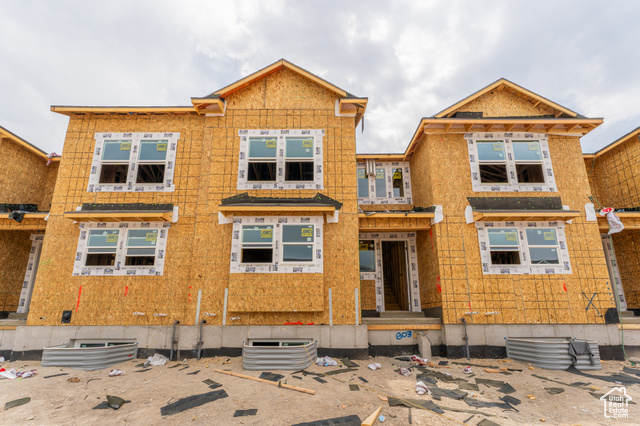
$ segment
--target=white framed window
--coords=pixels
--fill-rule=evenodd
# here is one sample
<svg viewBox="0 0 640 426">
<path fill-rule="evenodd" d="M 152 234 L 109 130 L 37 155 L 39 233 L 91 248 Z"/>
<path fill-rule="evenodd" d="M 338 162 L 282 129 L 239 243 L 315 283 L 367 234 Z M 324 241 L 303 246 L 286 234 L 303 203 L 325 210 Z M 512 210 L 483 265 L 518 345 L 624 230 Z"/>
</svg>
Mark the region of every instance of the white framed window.
<svg viewBox="0 0 640 426">
<path fill-rule="evenodd" d="M 80 232 L 73 271 L 73 276 L 110 276 L 133 275 L 163 275 L 167 236 L 170 224 L 162 222 L 99 222 L 97 223 L 79 223 Z"/>
<path fill-rule="evenodd" d="M 472 187 L 475 192 L 489 191 L 494 192 L 516 192 L 523 191 L 556 192 L 557 190 L 549 152 L 547 135 L 530 133 L 470 133 L 464 135 L 467 142 L 471 169 Z"/>
<path fill-rule="evenodd" d="M 230 269 L 230 273 L 323 273 L 323 247 L 322 242 L 323 216 L 302 217 L 294 216 L 267 216 L 265 217 L 234 217 Z"/>
<path fill-rule="evenodd" d="M 179 133 L 95 133 L 96 140 L 87 192 L 172 192 L 174 188 L 174 171 Z"/>
<path fill-rule="evenodd" d="M 313 130 L 281 129 L 279 130 L 239 130 L 240 146 L 237 189 L 312 189 L 319 190 L 324 189 L 323 182 L 323 144 L 324 130 Z"/>
<path fill-rule="evenodd" d="M 484 274 L 572 274 L 564 229 L 565 222 L 559 221 L 557 222 L 476 222 L 480 247 L 481 260 Z"/>
<path fill-rule="evenodd" d="M 409 162 L 375 162 L 375 167 L 372 163 L 368 168 L 366 163 L 357 163 L 357 194 L 359 204 L 411 204 L 412 202 L 410 173 Z M 371 171 L 375 170 L 375 174 Z"/>
</svg>

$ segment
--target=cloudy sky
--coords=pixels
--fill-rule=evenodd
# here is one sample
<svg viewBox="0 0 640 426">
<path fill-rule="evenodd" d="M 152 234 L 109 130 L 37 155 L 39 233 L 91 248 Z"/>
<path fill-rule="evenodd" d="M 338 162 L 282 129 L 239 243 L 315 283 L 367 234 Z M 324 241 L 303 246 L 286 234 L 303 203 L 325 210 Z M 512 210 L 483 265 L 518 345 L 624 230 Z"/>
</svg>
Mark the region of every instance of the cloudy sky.
<svg viewBox="0 0 640 426">
<path fill-rule="evenodd" d="M 432 115 L 502 76 L 558 103 L 589 117 L 603 117 L 606 123 L 582 140 L 584 152 L 593 152 L 640 125 L 640 24 L 640 2 L 550 1 L 322 1 L 267 0 L 257 1 L 68 1 L 0 0 L 0 125 L 48 151 L 62 152 L 68 118 L 51 112 L 50 105 L 190 105 L 190 96 L 203 96 L 283 57 L 358 96 L 369 96 L 364 134 L 357 130 L 358 152 L 402 152 L 422 117 Z"/>
</svg>

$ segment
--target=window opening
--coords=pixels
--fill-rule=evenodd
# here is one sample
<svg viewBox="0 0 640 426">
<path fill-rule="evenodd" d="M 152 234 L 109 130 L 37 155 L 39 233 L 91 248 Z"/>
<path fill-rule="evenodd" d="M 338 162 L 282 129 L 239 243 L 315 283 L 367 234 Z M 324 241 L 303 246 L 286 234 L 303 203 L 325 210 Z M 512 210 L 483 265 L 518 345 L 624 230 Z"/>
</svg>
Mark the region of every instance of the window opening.
<svg viewBox="0 0 640 426">
<path fill-rule="evenodd" d="M 375 255 L 375 245 L 374 240 L 360 240 L 359 243 L 360 272 L 376 272 L 375 262 L 376 264 Z"/>
<path fill-rule="evenodd" d="M 481 183 L 508 183 L 508 179 L 504 143 L 501 141 L 478 141 L 477 144 L 478 159 L 480 172 L 480 179 Z"/>
<path fill-rule="evenodd" d="M 248 170 L 247 181 L 276 181 L 276 167 L 277 145 L 277 139 L 274 137 L 249 137 Z"/>
<path fill-rule="evenodd" d="M 375 187 L 376 197 L 381 198 L 387 198 L 386 183 L 386 177 L 384 168 L 376 168 Z"/>
<path fill-rule="evenodd" d="M 357 168 L 357 194 L 358 198 L 369 198 L 369 181 L 364 168 Z"/>
<path fill-rule="evenodd" d="M 118 230 L 90 230 L 87 243 L 87 253 L 85 262 L 85 266 L 111 266 L 115 265 L 116 254 L 119 232 Z"/>
<path fill-rule="evenodd" d="M 546 264 L 559 264 L 558 245 L 558 241 L 555 229 L 531 228 L 526 230 L 527 239 L 531 261 L 531 264 L 543 265 Z"/>
<path fill-rule="evenodd" d="M 399 198 L 404 197 L 403 178 L 403 168 L 392 168 L 392 178 L 393 198 Z"/>
<path fill-rule="evenodd" d="M 287 263 L 300 263 L 313 262 L 314 234 L 314 225 L 283 225 L 282 230 L 283 256 L 283 262 Z"/>
<path fill-rule="evenodd" d="M 301 137 L 287 137 L 285 145 L 285 181 L 314 181 L 314 163 L 313 159 L 314 153 L 314 139 Z"/>
<path fill-rule="evenodd" d="M 153 266 L 155 263 L 156 245 L 158 234 L 158 230 L 137 229 L 127 230 L 127 245 L 125 261 L 125 266 Z"/>
<path fill-rule="evenodd" d="M 488 229 L 489 242 L 491 257 L 491 263 L 494 265 L 517 265 L 521 263 L 519 249 L 518 233 L 516 228 L 499 228 L 497 229 Z"/>
<path fill-rule="evenodd" d="M 539 141 L 527 142 L 529 141 L 514 141 L 512 144 L 514 153 L 514 157 L 516 165 L 516 173 L 518 183 L 545 183 L 544 177 L 541 152 Z"/>
<path fill-rule="evenodd" d="M 140 142 L 136 183 L 164 183 L 165 176 L 166 156 L 168 144 L 168 140 L 145 140 Z"/>
<path fill-rule="evenodd" d="M 273 263 L 273 225 L 244 225 L 242 229 L 241 263 L 249 264 L 258 263 Z"/>
<path fill-rule="evenodd" d="M 102 149 L 101 166 L 99 183 L 126 183 L 128 173 L 131 148 L 131 140 L 105 140 Z"/>
</svg>

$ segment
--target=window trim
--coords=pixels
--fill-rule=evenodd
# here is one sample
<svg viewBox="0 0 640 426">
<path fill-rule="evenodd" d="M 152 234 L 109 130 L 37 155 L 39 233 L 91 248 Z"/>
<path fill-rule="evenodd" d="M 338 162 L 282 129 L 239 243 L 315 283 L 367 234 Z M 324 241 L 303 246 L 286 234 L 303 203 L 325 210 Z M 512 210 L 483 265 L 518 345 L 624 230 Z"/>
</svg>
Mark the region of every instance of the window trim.
<svg viewBox="0 0 640 426">
<path fill-rule="evenodd" d="M 467 143 L 471 174 L 472 188 L 474 192 L 518 192 L 522 191 L 539 192 L 557 192 L 557 188 L 548 145 L 548 135 L 537 133 L 524 133 L 466 133 L 465 138 Z M 477 142 L 503 142 L 508 183 L 481 183 L 480 178 L 480 164 L 494 164 L 501 163 L 501 161 L 480 161 L 478 155 Z M 541 164 L 545 183 L 521 183 L 517 181 L 517 171 L 515 167 L 519 164 Z M 515 160 L 512 142 L 539 142 L 541 157 L 541 161 L 527 160 Z"/>
<path fill-rule="evenodd" d="M 323 260 L 324 256 L 323 245 L 323 232 L 324 216 L 236 216 L 233 220 L 232 238 L 230 262 L 230 273 L 323 273 Z M 251 264 L 241 263 L 242 237 L 242 228 L 247 225 L 273 225 L 273 252 L 272 263 L 259 263 Z M 283 262 L 284 244 L 309 245 L 309 242 L 291 243 L 283 243 L 283 228 L 287 225 L 314 225 L 313 257 L 313 262 Z"/>
<path fill-rule="evenodd" d="M 364 169 L 365 177 L 368 181 L 369 197 L 359 197 L 357 193 L 357 176 L 356 179 L 356 192 L 359 204 L 412 204 L 411 178 L 410 173 L 410 167 L 409 162 L 375 162 L 375 169 L 383 168 L 385 171 L 385 185 L 387 197 L 376 197 L 376 176 L 367 176 L 366 171 L 366 162 L 357 162 L 356 174 Z M 404 197 L 388 197 L 393 194 L 393 174 L 392 169 L 402 168 L 402 181 Z"/>
<path fill-rule="evenodd" d="M 128 276 L 132 275 L 153 276 L 159 276 L 163 275 L 168 233 L 171 224 L 164 222 L 82 222 L 78 224 L 80 231 L 73 271 L 73 276 Z M 90 231 L 99 229 L 108 230 L 119 230 L 115 262 L 114 266 L 85 266 L 89 247 L 87 244 Z M 127 240 L 128 230 L 158 230 L 155 248 L 155 260 L 154 265 L 142 266 L 126 266 L 127 248 Z"/>
<path fill-rule="evenodd" d="M 171 192 L 175 190 L 174 178 L 177 144 L 181 134 L 175 132 L 161 133 L 116 133 L 102 132 L 95 134 L 95 144 L 89 178 L 87 192 Z M 130 141 L 131 147 L 128 161 L 112 160 L 102 160 L 102 155 L 105 142 L 111 140 Z M 166 139 L 167 143 L 166 157 L 164 161 L 152 160 L 139 160 L 141 142 Z M 165 163 L 164 178 L 163 183 L 137 183 L 138 164 L 161 164 Z M 126 183 L 99 183 L 103 164 L 128 164 Z"/>
<path fill-rule="evenodd" d="M 483 275 L 495 275 L 538 274 L 542 275 L 559 274 L 572 274 L 571 264 L 567 244 L 564 221 L 552 222 L 476 222 Z M 520 264 L 508 265 L 492 265 L 491 260 L 491 248 L 488 229 L 500 229 L 502 228 L 516 228 L 518 236 Z M 525 231 L 532 228 L 553 229 L 556 234 L 557 243 L 556 247 L 559 260 L 559 264 L 532 264 L 529 247 L 540 247 L 529 243 Z"/>
<path fill-rule="evenodd" d="M 237 131 L 240 138 L 240 150 L 239 154 L 237 190 L 265 189 L 309 189 L 320 190 L 324 189 L 323 158 L 323 141 L 326 130 L 320 129 L 245 129 Z M 275 159 L 266 162 L 276 162 L 276 181 L 248 181 L 249 161 L 249 140 L 253 137 L 275 137 L 277 141 L 276 154 Z M 313 138 L 313 155 L 309 157 L 293 157 L 289 160 L 296 161 L 313 162 L 314 179 L 310 181 L 285 181 L 286 164 L 288 159 L 286 155 L 286 137 Z"/>
</svg>

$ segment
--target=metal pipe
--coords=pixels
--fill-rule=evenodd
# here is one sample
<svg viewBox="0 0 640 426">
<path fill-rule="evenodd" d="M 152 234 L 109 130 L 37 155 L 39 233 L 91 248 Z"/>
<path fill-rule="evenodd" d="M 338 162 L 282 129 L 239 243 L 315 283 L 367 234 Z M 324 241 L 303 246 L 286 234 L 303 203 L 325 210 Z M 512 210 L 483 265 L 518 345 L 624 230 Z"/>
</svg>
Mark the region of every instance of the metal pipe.
<svg viewBox="0 0 640 426">
<path fill-rule="evenodd" d="M 465 318 L 461 318 L 464 328 L 464 335 L 463 339 L 465 342 L 465 352 L 467 360 L 470 360 L 470 356 L 469 351 L 467 330 L 466 326 L 467 326 Z"/>
<path fill-rule="evenodd" d="M 195 321 L 196 325 L 199 320 L 200 314 L 201 302 L 202 290 L 198 290 L 197 307 Z"/>
<path fill-rule="evenodd" d="M 358 292 L 358 288 L 355 288 L 355 325 L 359 325 L 359 303 Z"/>
<path fill-rule="evenodd" d="M 333 289 L 329 288 L 329 318 L 330 326 L 333 326 L 333 320 L 332 303 L 332 290 Z"/>
<path fill-rule="evenodd" d="M 181 322 L 177 320 L 175 320 L 173 325 L 173 329 L 171 341 L 171 348 L 169 360 L 173 362 L 174 348 L 176 342 L 175 341 L 176 326 Z"/>
<path fill-rule="evenodd" d="M 224 297 L 224 303 L 223 312 L 222 325 L 226 325 L 227 313 L 228 292 L 228 288 L 225 288 Z"/>
<path fill-rule="evenodd" d="M 199 334 L 199 336 L 197 344 L 197 359 L 199 360 L 201 359 L 201 355 L 203 343 L 202 336 L 202 328 L 204 323 L 206 323 L 206 319 L 205 321 L 204 319 L 200 321 Z"/>
</svg>

